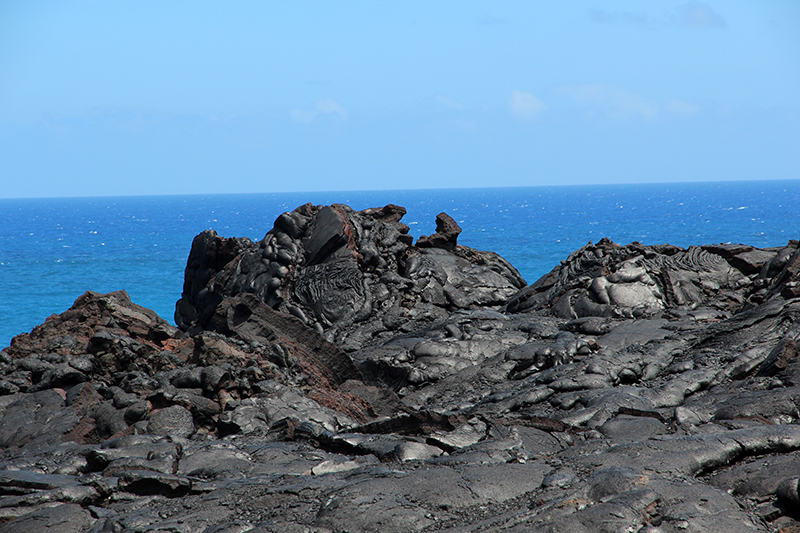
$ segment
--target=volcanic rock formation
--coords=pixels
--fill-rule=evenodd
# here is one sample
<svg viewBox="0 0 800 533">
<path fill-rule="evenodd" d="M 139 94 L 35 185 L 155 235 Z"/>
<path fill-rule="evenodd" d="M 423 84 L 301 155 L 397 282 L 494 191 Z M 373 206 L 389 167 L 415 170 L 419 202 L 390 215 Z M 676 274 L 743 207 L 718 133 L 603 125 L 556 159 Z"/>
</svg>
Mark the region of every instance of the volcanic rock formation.
<svg viewBox="0 0 800 533">
<path fill-rule="evenodd" d="M 455 243 L 460 229 L 444 212 L 437 217 L 437 234 L 419 239 L 421 244 L 414 247 L 406 225 L 399 222 L 407 210 L 394 205 L 357 212 L 345 205 L 317 206 L 307 204 L 278 217 L 272 230 L 258 244 L 246 239 L 226 239 L 209 230 L 195 237 L 187 264 L 183 294 L 176 307 L 176 322 L 180 328 L 191 333 L 214 327 L 211 320 L 217 305 L 226 297 L 249 293 L 276 310 L 295 316 L 348 352 L 392 336 L 397 331 L 410 331 L 444 318 L 453 310 L 502 305 L 526 283 L 515 269 L 496 253 L 478 251 Z"/>
<path fill-rule="evenodd" d="M 606 239 L 579 249 L 547 275 L 528 287 L 505 259 L 457 244 L 460 228 L 445 213 L 437 216 L 437 232 L 414 243 L 400 220 L 406 211 L 396 205 L 356 212 L 346 206 L 304 206 L 281 216 L 260 243 L 203 232 L 193 242 L 174 327 L 120 293 L 86 293 L 67 311 L 18 336 L 0 354 L 0 532 L 124 532 L 569 531 L 792 531 L 800 529 L 800 256 L 797 240 L 782 248 L 758 249 L 745 245 L 673 246 L 618 245 Z"/>
</svg>

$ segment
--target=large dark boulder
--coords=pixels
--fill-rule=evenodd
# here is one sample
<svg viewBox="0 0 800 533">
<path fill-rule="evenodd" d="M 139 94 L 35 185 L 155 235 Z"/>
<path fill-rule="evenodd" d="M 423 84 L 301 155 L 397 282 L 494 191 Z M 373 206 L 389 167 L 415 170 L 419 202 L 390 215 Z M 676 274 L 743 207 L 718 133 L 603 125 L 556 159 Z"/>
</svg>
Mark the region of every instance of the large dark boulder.
<svg viewBox="0 0 800 533">
<path fill-rule="evenodd" d="M 400 222 L 406 209 L 393 205 L 356 212 L 346 205 L 316 206 L 307 204 L 280 216 L 265 237 L 258 244 L 245 239 L 224 239 L 209 230 L 195 238 L 187 264 L 183 294 L 176 306 L 176 324 L 190 335 L 212 327 L 211 320 L 217 307 L 224 298 L 248 292 L 273 309 L 294 316 L 346 350 L 351 351 L 393 335 L 445 317 L 454 310 L 503 306 L 508 298 L 526 284 L 518 272 L 497 254 L 477 251 L 457 244 L 456 239 L 461 230 L 444 212 L 437 217 L 437 234 L 421 238 L 416 247 L 406 225 Z"/>
</svg>

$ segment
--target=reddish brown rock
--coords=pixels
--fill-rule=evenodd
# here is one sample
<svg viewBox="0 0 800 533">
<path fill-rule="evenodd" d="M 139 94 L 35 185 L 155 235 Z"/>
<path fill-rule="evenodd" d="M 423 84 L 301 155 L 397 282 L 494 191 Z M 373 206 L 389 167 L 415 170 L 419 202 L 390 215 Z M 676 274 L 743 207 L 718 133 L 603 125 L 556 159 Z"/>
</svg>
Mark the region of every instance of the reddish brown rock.
<svg viewBox="0 0 800 533">
<path fill-rule="evenodd" d="M 98 433 L 95 419 L 89 417 L 85 417 L 71 430 L 62 436 L 62 441 L 67 442 L 74 442 L 78 444 L 95 444 L 99 443 L 103 440 Z"/>
<path fill-rule="evenodd" d="M 340 412 L 360 421 L 365 421 L 374 418 L 375 414 L 368 401 L 347 392 L 339 392 L 339 386 L 349 380 L 361 380 L 361 374 L 348 355 L 296 318 L 276 311 L 260 301 L 251 293 L 222 300 L 212 321 L 217 332 L 243 341 L 250 345 L 263 346 L 268 350 L 258 351 L 254 362 L 266 368 L 267 359 L 279 357 L 278 361 L 290 378 L 302 376 L 302 382 L 308 387 L 307 395 L 322 405 Z M 244 366 L 253 355 L 229 348 L 226 352 L 226 362 L 237 364 L 236 358 L 241 357 L 237 366 Z M 216 339 L 212 344 L 206 339 L 203 343 L 203 347 L 215 345 L 214 352 L 219 358 L 220 344 L 227 345 L 224 340 Z M 196 360 L 208 363 L 208 358 L 204 349 L 200 348 L 195 355 Z"/>
<path fill-rule="evenodd" d="M 156 361 L 164 358 L 157 355 L 166 351 L 185 361 L 193 350 L 193 342 L 182 332 L 162 319 L 153 311 L 133 303 L 125 290 L 104 294 L 88 291 L 77 299 L 70 309 L 59 315 L 53 315 L 30 332 L 17 335 L 3 352 L 13 358 L 19 358 L 50 353 L 66 355 L 80 355 L 91 353 L 99 357 L 100 368 L 94 369 L 108 372 L 121 370 L 120 366 L 127 359 L 136 359 L 138 365 L 152 358 L 157 367 L 174 366 L 174 362 Z M 122 359 L 109 361 L 108 367 L 104 367 L 102 354 L 112 353 Z"/>
<path fill-rule="evenodd" d="M 445 213 L 443 212 L 436 216 L 436 232 L 429 236 L 421 236 L 415 245 L 420 248 L 441 248 L 450 251 L 455 251 L 457 246 L 457 239 L 462 230 L 455 221 Z"/>
</svg>

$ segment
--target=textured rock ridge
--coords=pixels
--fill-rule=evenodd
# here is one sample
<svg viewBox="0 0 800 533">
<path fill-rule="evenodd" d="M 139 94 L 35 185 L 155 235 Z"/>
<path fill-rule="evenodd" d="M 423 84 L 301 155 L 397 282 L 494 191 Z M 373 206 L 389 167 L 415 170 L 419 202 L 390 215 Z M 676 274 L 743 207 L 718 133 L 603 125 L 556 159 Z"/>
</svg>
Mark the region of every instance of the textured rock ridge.
<svg viewBox="0 0 800 533">
<path fill-rule="evenodd" d="M 282 215 L 260 243 L 203 232 L 193 242 L 174 328 L 123 293 L 86 293 L 67 311 L 18 336 L 0 354 L 0 533 L 37 531 L 218 533 L 225 532 L 504 532 L 541 531 L 738 532 L 800 531 L 800 254 L 797 240 L 770 250 L 731 244 L 695 246 L 589 243 L 529 287 L 501 257 L 457 244 L 460 227 L 444 213 L 437 216 L 437 231 L 414 244 L 401 220 L 406 210 L 394 205 L 357 212 L 345 206 L 307 206 Z"/>
<path fill-rule="evenodd" d="M 510 264 L 494 253 L 477 251 L 457 244 L 457 236 L 461 230 L 451 218 L 443 213 L 437 216 L 437 232 L 414 245 L 407 226 L 400 223 L 406 209 L 393 205 L 356 212 L 346 205 L 316 206 L 308 204 L 279 216 L 272 230 L 258 243 L 243 239 L 225 239 L 208 230 L 195 238 L 186 268 L 183 296 L 176 306 L 176 324 L 192 334 L 208 327 L 216 306 L 226 297 L 249 293 L 274 309 L 294 316 L 346 350 L 351 351 L 390 336 L 399 330 L 410 330 L 444 317 L 454 310 L 501 305 L 526 283 Z"/>
<path fill-rule="evenodd" d="M 703 305 L 726 311 L 736 311 L 747 305 L 757 305 L 780 293 L 789 298 L 797 296 L 797 264 L 800 260 L 796 240 L 784 248 L 760 249 L 743 245 L 725 245 L 695 246 L 685 249 L 670 245 L 644 246 L 637 242 L 622 247 L 605 238 L 596 245 L 590 243 L 570 255 L 559 267 L 510 299 L 506 307 L 510 313 L 547 308 L 562 318 L 641 316 L 665 310 Z"/>
</svg>

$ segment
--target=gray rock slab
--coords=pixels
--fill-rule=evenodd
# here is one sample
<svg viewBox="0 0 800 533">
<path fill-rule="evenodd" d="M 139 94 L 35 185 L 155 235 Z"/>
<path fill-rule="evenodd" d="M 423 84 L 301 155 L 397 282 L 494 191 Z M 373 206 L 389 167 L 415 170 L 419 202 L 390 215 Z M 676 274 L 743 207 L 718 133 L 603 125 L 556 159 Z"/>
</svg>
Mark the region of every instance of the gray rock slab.
<svg viewBox="0 0 800 533">
<path fill-rule="evenodd" d="M 15 489 L 25 492 L 29 492 L 39 490 L 45 490 L 63 487 L 69 485 L 75 484 L 76 480 L 73 476 L 48 474 L 33 471 L 23 470 L 4 470 L 0 472 L 0 487 L 7 491 Z"/>
<path fill-rule="evenodd" d="M 73 409 L 65 408 L 65 398 L 52 388 L 31 394 L 20 393 L 11 397 L 16 399 L 7 405 L 0 415 L 0 448 L 20 447 L 30 444 L 46 445 L 59 442 L 62 435 L 71 429 L 78 423 L 79 417 Z"/>
<path fill-rule="evenodd" d="M 469 507 L 479 502 L 503 502 L 539 488 L 549 467 L 542 463 L 509 465 L 500 471 L 491 465 L 478 465 L 454 469 L 440 467 L 406 473 L 399 473 L 379 479 L 354 479 L 354 483 L 335 492 L 321 509 L 316 524 L 338 531 L 352 530 L 363 531 L 420 531 L 449 516 L 450 510 Z M 346 509 L 355 510 L 357 514 L 348 518 Z"/>
<path fill-rule="evenodd" d="M 773 454 L 763 457 L 759 457 L 735 463 L 725 468 L 721 468 L 704 478 L 709 484 L 736 495 L 758 498 L 766 498 L 775 493 L 781 482 L 793 473 L 800 472 L 800 451 L 782 455 Z"/>
<path fill-rule="evenodd" d="M 601 425 L 598 429 L 604 436 L 617 442 L 635 442 L 668 432 L 668 428 L 663 422 L 651 417 L 639 417 L 624 415 L 620 415 Z"/>
<path fill-rule="evenodd" d="M 232 477 L 245 476 L 253 470 L 255 461 L 251 455 L 229 443 L 221 442 L 212 442 L 204 445 L 183 447 L 177 474 L 208 479 L 214 479 L 227 476 Z"/>
<path fill-rule="evenodd" d="M 691 476 L 718 468 L 750 455 L 765 455 L 779 451 L 784 452 L 800 449 L 800 426 L 765 426 L 696 435 L 676 436 L 658 436 L 639 442 L 613 445 L 599 454 L 576 458 L 585 465 L 624 466 L 640 469 L 647 469 L 665 474 L 670 473 Z"/>
<path fill-rule="evenodd" d="M 46 533 L 50 532 L 57 533 L 83 533 L 89 529 L 95 521 L 87 510 L 76 504 L 63 504 L 52 507 L 46 507 L 24 515 L 0 526 L 0 533 L 28 533 L 37 532 Z"/>
</svg>

